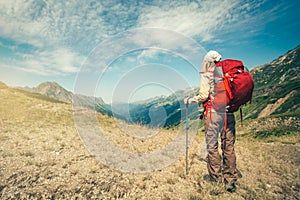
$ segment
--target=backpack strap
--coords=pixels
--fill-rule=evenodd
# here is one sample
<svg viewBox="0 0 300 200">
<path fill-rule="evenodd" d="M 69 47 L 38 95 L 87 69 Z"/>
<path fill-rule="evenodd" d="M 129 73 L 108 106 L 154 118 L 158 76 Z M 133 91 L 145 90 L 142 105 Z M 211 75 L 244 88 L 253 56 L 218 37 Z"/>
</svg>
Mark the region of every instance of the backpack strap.
<svg viewBox="0 0 300 200">
<path fill-rule="evenodd" d="M 210 122 L 212 119 L 212 107 L 211 100 L 211 96 L 209 95 L 208 99 L 204 102 L 203 102 L 202 106 L 203 106 L 205 110 L 204 110 L 206 118 L 208 115 L 208 111 L 210 114 Z"/>
</svg>

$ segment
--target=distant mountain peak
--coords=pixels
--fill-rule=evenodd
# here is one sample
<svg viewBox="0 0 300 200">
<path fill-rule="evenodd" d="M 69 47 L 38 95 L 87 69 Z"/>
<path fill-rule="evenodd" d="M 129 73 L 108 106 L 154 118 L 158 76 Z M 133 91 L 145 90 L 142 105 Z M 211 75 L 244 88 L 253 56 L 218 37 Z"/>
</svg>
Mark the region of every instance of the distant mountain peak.
<svg viewBox="0 0 300 200">
<path fill-rule="evenodd" d="M 63 102 L 70 103 L 75 103 L 75 105 L 78 105 L 95 109 L 101 113 L 104 114 L 110 115 L 112 113 L 105 106 L 105 104 L 102 98 L 100 97 L 84 96 L 86 95 L 75 94 L 65 89 L 56 82 L 52 82 L 49 81 L 41 83 L 38 86 L 33 88 L 25 87 L 19 88 L 30 92 L 38 93 L 49 97 L 50 97 Z M 1 88 L 1 83 L 0 86 Z"/>
<path fill-rule="evenodd" d="M 73 96 L 72 92 L 68 91 L 61 86 L 56 82 L 43 82 L 36 87 L 31 89 L 32 92 L 34 92 L 42 94 L 59 100 L 65 102 L 71 103 L 72 101 Z"/>
<path fill-rule="evenodd" d="M 41 83 L 37 86 L 37 88 L 46 87 L 59 88 L 65 90 L 65 89 L 56 82 L 52 82 L 49 81 Z"/>
</svg>

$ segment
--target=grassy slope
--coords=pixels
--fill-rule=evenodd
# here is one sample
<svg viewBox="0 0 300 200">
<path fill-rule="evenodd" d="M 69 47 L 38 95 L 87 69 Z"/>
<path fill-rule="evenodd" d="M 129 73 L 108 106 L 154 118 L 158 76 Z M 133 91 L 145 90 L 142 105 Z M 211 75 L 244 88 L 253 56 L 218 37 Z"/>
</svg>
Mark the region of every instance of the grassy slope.
<svg viewBox="0 0 300 200">
<path fill-rule="evenodd" d="M 251 104 L 249 104 L 243 108 L 244 113 L 247 119 L 254 119 L 258 117 L 259 113 L 265 108 L 266 108 L 268 104 L 274 104 L 279 98 L 283 98 L 291 92 L 296 91 L 294 95 L 293 95 L 285 102 L 273 113 L 271 114 L 287 113 L 291 113 L 292 111 L 296 115 L 300 113 L 299 100 L 300 98 L 299 93 L 300 89 L 299 87 L 300 81 L 296 80 L 292 81 L 287 84 L 278 85 L 277 88 L 271 91 L 263 93 L 260 91 L 264 91 L 264 87 L 256 88 L 255 87 L 254 96 Z"/>
<path fill-rule="evenodd" d="M 262 110 L 267 107 L 268 104 L 273 104 L 279 99 L 284 97 L 293 91 L 296 93 L 293 95 L 272 114 L 293 113 L 298 116 L 300 112 L 299 102 L 300 96 L 299 97 L 300 85 L 300 52 L 300 45 L 293 50 L 282 56 L 270 63 L 263 66 L 252 69 L 254 73 L 253 77 L 255 85 L 253 96 L 253 105 L 252 105 L 245 109 L 245 113 L 247 113 L 249 118 L 253 119 L 257 117 Z"/>
<path fill-rule="evenodd" d="M 72 120 L 72 109 L 71 105 L 54 101 L 50 99 L 9 88 L 0 88 L 0 99 L 0 195 L 0 199 L 41 198 L 62 199 L 88 198 L 111 199 L 121 198 L 128 199 L 281 199 L 285 198 L 292 199 L 299 197 L 299 189 L 300 185 L 299 176 L 299 142 L 295 144 L 267 143 L 251 139 L 246 135 L 238 137 L 236 145 L 237 161 L 240 170 L 243 174 L 243 178 L 239 180 L 237 193 L 231 194 L 224 191 L 223 186 L 213 185 L 202 180 L 202 176 L 206 173 L 206 163 L 199 160 L 199 146 L 203 146 L 203 133 L 199 132 L 196 136 L 190 149 L 189 159 L 190 163 L 190 175 L 185 177 L 185 160 L 184 156 L 168 167 L 152 173 L 138 174 L 124 173 L 110 169 L 96 161 L 85 149 L 77 133 Z M 172 139 L 175 135 L 170 131 L 163 131 L 162 135 L 158 135 L 143 143 L 139 139 L 129 136 L 118 131 L 118 123 L 112 118 L 99 115 L 99 119 L 106 131 L 107 136 L 122 148 L 136 152 L 143 152 L 160 148 Z"/>
</svg>

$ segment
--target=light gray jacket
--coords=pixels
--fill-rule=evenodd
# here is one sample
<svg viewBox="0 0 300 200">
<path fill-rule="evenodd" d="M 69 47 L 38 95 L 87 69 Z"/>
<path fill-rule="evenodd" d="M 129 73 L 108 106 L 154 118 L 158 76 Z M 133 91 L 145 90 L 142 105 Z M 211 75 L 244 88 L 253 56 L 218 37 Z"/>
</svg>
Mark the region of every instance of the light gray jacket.
<svg viewBox="0 0 300 200">
<path fill-rule="evenodd" d="M 194 97 L 192 101 L 197 102 L 195 103 L 204 102 L 209 96 L 210 93 L 212 98 L 214 97 L 214 71 L 216 67 L 216 65 L 215 63 L 220 61 L 221 60 L 221 56 L 218 52 L 214 51 L 209 51 L 204 58 L 202 65 L 202 72 L 200 72 L 201 77 L 200 86 L 200 90 L 198 95 Z"/>
</svg>

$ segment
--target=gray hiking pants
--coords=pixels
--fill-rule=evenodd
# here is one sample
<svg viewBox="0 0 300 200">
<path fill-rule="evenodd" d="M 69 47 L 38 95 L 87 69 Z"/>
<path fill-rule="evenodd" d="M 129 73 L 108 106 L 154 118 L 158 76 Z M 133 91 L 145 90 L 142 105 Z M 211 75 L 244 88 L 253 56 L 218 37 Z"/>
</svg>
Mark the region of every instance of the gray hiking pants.
<svg viewBox="0 0 300 200">
<path fill-rule="evenodd" d="M 235 118 L 233 113 L 220 113 L 212 111 L 212 112 L 209 111 L 205 119 L 205 131 L 206 141 L 208 156 L 208 160 L 207 165 L 208 171 L 212 178 L 213 178 L 217 181 L 221 182 L 223 176 L 225 183 L 231 183 L 236 181 L 238 177 L 236 167 L 236 157 L 234 147 L 236 135 L 235 132 Z M 221 133 L 221 142 L 222 158 L 220 155 L 218 149 L 218 137 Z M 226 120 L 226 130 L 224 130 L 224 120 Z"/>
</svg>

